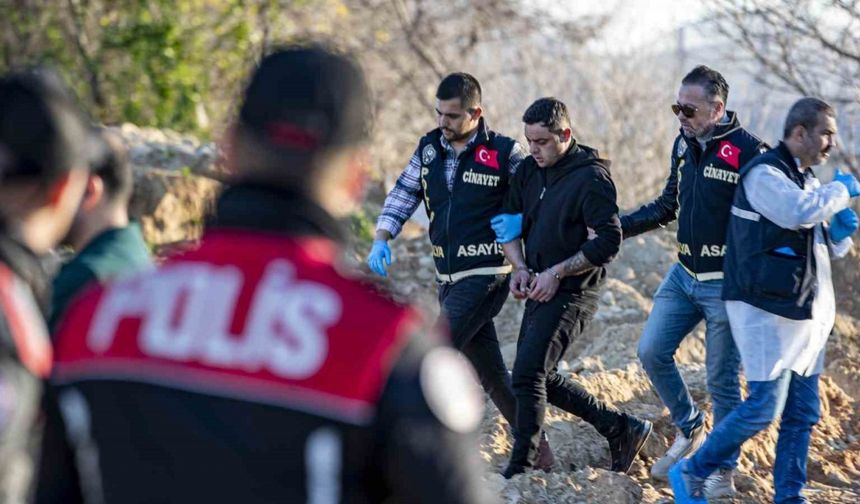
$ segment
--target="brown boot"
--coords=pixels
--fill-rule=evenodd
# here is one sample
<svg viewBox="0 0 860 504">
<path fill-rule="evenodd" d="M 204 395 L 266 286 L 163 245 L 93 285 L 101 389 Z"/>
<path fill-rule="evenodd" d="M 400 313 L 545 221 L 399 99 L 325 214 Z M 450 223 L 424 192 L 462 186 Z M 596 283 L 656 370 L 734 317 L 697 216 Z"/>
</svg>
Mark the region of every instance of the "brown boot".
<svg viewBox="0 0 860 504">
<path fill-rule="evenodd" d="M 539 445 L 537 457 L 533 468 L 547 472 L 551 472 L 555 464 L 555 458 L 548 441 L 546 434 L 542 431 Z"/>
</svg>

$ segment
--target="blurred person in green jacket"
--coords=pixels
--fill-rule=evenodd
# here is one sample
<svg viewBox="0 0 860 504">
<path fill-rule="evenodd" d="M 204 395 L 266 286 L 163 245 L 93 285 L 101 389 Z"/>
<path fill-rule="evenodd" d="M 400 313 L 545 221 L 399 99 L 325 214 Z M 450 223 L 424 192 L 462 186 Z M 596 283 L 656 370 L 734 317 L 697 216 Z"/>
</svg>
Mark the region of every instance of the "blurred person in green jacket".
<svg viewBox="0 0 860 504">
<path fill-rule="evenodd" d="M 128 276 L 151 266 L 152 262 L 139 225 L 129 220 L 128 207 L 133 187 L 133 176 L 128 162 L 126 149 L 116 134 L 102 129 L 101 136 L 105 153 L 92 166 L 86 188 L 73 222 L 64 242 L 78 253 L 61 268 L 53 282 L 53 294 L 49 327 L 53 335 L 66 308 L 72 299 L 93 282 L 104 283 L 113 279 Z"/>
</svg>

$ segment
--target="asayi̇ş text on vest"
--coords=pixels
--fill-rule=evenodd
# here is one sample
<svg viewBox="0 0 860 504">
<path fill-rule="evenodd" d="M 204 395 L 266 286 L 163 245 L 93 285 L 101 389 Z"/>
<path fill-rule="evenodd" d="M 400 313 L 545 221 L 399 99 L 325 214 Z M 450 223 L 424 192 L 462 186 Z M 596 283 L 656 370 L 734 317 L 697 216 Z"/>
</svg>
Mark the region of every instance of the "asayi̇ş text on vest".
<svg viewBox="0 0 860 504">
<path fill-rule="evenodd" d="M 695 138 L 688 138 L 681 133 L 674 145 L 679 178 L 678 255 L 680 263 L 700 281 L 721 279 L 725 252 L 725 236 L 729 213 L 739 179 L 739 170 L 751 159 L 761 153 L 762 141 L 742 128 L 734 112 L 727 111 L 728 122 L 718 124 L 703 150 Z"/>
<path fill-rule="evenodd" d="M 419 145 L 422 165 L 421 172 L 422 196 L 430 223 L 429 234 L 432 246 L 432 253 L 438 275 L 443 281 L 455 274 L 495 274 L 509 271 L 509 266 L 504 266 L 504 257 L 501 245 L 496 242 L 495 234 L 490 226 L 490 220 L 500 212 L 503 199 L 507 191 L 509 180 L 509 159 L 515 141 L 487 129 L 482 119 L 475 140 L 459 154 L 459 162 L 451 190 L 448 189 L 445 173 L 445 162 L 446 150 L 441 143 L 441 132 L 438 128 L 424 136 Z"/>
</svg>

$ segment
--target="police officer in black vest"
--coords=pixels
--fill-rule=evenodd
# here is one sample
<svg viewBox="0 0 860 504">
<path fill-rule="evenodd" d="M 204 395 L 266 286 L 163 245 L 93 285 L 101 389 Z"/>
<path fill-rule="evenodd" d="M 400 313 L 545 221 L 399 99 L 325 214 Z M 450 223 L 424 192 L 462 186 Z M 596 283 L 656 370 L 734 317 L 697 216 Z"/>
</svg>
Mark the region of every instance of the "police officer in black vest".
<svg viewBox="0 0 860 504">
<path fill-rule="evenodd" d="M 723 293 L 734 339 L 740 352 L 749 392 L 747 398 L 716 426 L 703 445 L 691 458 L 674 465 L 669 474 L 677 504 L 705 503 L 714 493 L 705 479 L 733 456 L 744 442 L 779 418 L 779 429 L 773 473 L 776 504 L 809 502 L 802 494 L 806 481 L 806 466 L 812 428 L 820 419 L 819 376 L 823 369 L 825 346 L 835 320 L 836 305 L 831 272 L 831 258 L 844 256 L 853 245 L 850 236 L 856 232 L 860 223 L 850 200 L 860 195 L 860 184 L 853 175 L 837 172 L 832 182 L 823 185 L 810 168 L 826 161 L 837 140 L 836 110 L 818 98 L 806 97 L 796 102 L 788 112 L 780 145 L 742 166 L 728 228 Z"/>
<path fill-rule="evenodd" d="M 350 56 L 314 45 L 285 47 L 271 53 L 255 68 L 227 140 L 231 185 L 223 191 L 198 247 L 192 253 L 172 255 L 163 266 L 106 287 L 95 286 L 72 301 L 57 332 L 52 376 L 49 384 L 36 503 L 312 503 L 488 504 L 474 435 L 482 419 L 482 394 L 469 368 L 456 350 L 437 344 L 434 331 L 424 330 L 415 310 L 386 300 L 338 267 L 345 234 L 338 220 L 360 202 L 367 164 L 368 113 L 372 102 L 364 73 Z M 20 90 L 11 95 L 0 78 L 0 146 L 27 122 L 5 113 L 28 105 Z M 0 414 L 5 414 L 7 399 L 18 401 L 16 418 L 31 410 L 0 381 Z M 0 430 L 0 470 L 13 461 L 2 426 Z M 67 198 L 69 222 L 88 180 L 82 173 L 77 194 Z M 55 155 L 42 130 L 29 145 Z M 0 369 L 5 373 L 6 348 L 0 344 Z M 0 502 L 27 502 L 26 498 L 6 499 L 0 488 Z M 0 209 L 9 197 L 0 182 Z M 15 428 L 15 446 L 27 439 Z M 45 125 L 42 115 L 33 114 L 34 124 Z M 50 167 L 59 178 L 66 166 Z M 43 178 L 44 191 L 56 189 Z"/>
<path fill-rule="evenodd" d="M 623 237 L 627 238 L 663 226 L 677 218 L 678 261 L 669 272 L 654 297 L 654 304 L 639 344 L 638 354 L 643 367 L 679 431 L 671 448 L 651 467 L 651 476 L 664 480 L 670 466 L 696 450 L 704 440 L 704 413 L 696 406 L 674 361 L 674 355 L 684 338 L 704 319 L 706 326 L 706 352 L 707 386 L 713 402 L 714 419 L 717 423 L 740 402 L 739 373 L 740 358 L 734 345 L 724 304 L 721 299 L 726 230 L 741 166 L 761 152 L 763 142 L 742 127 L 735 112 L 726 110 L 729 85 L 720 73 L 705 66 L 698 66 L 685 76 L 672 109 L 682 128 L 673 145 L 669 175 L 663 193 L 654 201 L 621 218 Z M 714 494 L 733 494 L 732 472 L 736 464 L 736 457 L 726 461 L 721 470 L 713 474 L 711 484 L 723 488 Z"/>
<path fill-rule="evenodd" d="M 500 311 L 506 299 L 511 266 L 507 264 L 489 221 L 499 213 L 509 182 L 526 154 L 514 140 L 489 129 L 482 114 L 480 85 L 476 78 L 466 73 L 455 73 L 443 78 L 436 91 L 436 110 L 439 126 L 422 137 L 409 163 L 386 198 L 383 210 L 378 220 L 376 237 L 367 260 L 371 269 L 384 277 L 392 255 L 386 241 L 398 235 L 403 224 L 423 201 L 427 213 L 441 309 L 449 324 L 453 344 L 473 363 L 484 388 L 510 425 L 514 425 L 516 404 L 511 388 L 509 374 L 502 358 L 493 319 Z M 540 466 L 547 469 L 553 464 L 548 444 L 543 440 Z"/>
<path fill-rule="evenodd" d="M 504 206 L 507 215 L 522 214 L 522 237 L 503 243 L 505 254 L 516 269 L 512 276 L 510 291 L 519 299 L 528 298 L 520 330 L 512 383 L 517 400 L 515 439 L 510 462 L 503 475 L 508 478 L 536 466 L 538 442 L 547 402 L 576 415 L 593 425 L 609 442 L 613 470 L 626 473 L 651 431 L 651 423 L 620 412 L 600 401 L 581 386 L 556 372 L 558 363 L 567 348 L 583 331 L 597 310 L 598 292 L 606 277 L 605 265 L 615 256 L 622 241 L 616 203 L 616 190 L 609 171 L 610 162 L 600 158 L 596 150 L 577 143 L 572 136 L 570 118 L 565 104 L 554 98 L 541 98 L 531 105 L 524 114 L 525 132 L 531 154 L 524 162 L 511 184 Z"/>
</svg>

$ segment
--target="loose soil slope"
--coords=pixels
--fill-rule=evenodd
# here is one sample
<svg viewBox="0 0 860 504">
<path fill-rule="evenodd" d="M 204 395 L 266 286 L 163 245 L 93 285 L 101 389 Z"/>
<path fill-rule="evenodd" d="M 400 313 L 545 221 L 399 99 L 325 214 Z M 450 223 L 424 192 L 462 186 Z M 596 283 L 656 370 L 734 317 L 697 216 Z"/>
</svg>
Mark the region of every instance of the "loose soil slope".
<svg viewBox="0 0 860 504">
<path fill-rule="evenodd" d="M 609 448 L 592 427 L 572 415 L 551 407 L 547 417 L 547 431 L 558 461 L 553 473 L 534 472 L 505 481 L 498 473 L 506 461 L 512 444 L 507 425 L 489 400 L 481 434 L 481 453 L 487 464 L 487 485 L 506 503 L 668 503 L 674 501 L 667 485 L 649 478 L 648 466 L 668 448 L 674 433 L 667 411 L 654 392 L 636 357 L 637 342 L 652 305 L 652 298 L 662 278 L 675 259 L 673 234 L 665 229 L 624 242 L 621 253 L 609 269 L 609 279 L 601 294 L 599 311 L 585 334 L 575 342 L 559 368 L 606 402 L 655 422 L 655 431 L 628 476 L 608 472 Z M 860 326 L 854 318 L 841 313 L 828 348 L 828 366 L 821 383 L 822 420 L 815 428 L 809 462 L 810 500 L 819 503 L 860 503 L 860 416 L 857 406 L 860 394 Z M 385 285 L 404 298 L 419 302 L 433 317 L 437 311 L 429 245 L 418 229 L 393 242 L 394 263 Z M 777 429 L 773 426 L 744 445 L 737 482 L 740 493 L 734 503 L 772 503 L 772 468 Z M 695 400 L 707 410 L 711 410 L 705 385 L 703 331 L 701 326 L 684 341 L 676 357 Z M 503 353 L 511 366 L 523 304 L 510 298 L 496 321 Z M 838 300 L 853 295 L 842 283 L 837 294 Z M 839 266 L 853 271 L 857 264 Z"/>
</svg>

